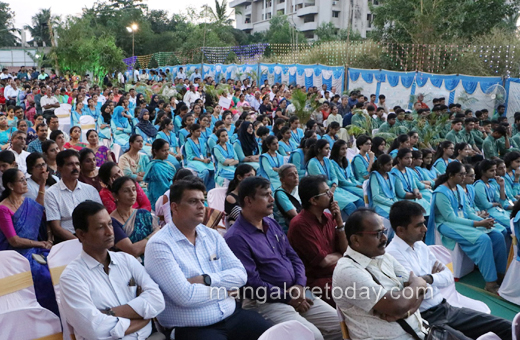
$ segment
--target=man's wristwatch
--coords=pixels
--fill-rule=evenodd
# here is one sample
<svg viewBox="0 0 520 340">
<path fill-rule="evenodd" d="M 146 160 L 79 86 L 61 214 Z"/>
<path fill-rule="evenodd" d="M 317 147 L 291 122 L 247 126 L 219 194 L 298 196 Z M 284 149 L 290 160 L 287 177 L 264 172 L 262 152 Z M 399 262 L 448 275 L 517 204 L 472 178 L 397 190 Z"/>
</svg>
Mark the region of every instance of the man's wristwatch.
<svg viewBox="0 0 520 340">
<path fill-rule="evenodd" d="M 203 274 L 202 277 L 203 277 L 204 285 L 209 286 L 211 286 L 211 277 L 207 274 Z"/>
<path fill-rule="evenodd" d="M 113 311 L 111 307 L 107 307 L 105 310 L 105 314 L 111 316 L 115 316 L 115 312 Z"/>
</svg>

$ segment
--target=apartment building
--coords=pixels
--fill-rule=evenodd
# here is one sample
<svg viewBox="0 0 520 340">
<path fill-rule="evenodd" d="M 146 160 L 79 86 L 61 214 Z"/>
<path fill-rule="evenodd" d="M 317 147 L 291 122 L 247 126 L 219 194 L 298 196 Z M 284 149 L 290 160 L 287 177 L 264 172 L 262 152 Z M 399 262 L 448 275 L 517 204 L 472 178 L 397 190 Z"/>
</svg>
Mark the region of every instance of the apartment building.
<svg viewBox="0 0 520 340">
<path fill-rule="evenodd" d="M 236 28 L 248 33 L 260 32 L 269 29 L 269 20 L 274 16 L 278 14 L 287 15 L 290 23 L 299 31 L 303 33 L 307 39 L 317 39 L 315 31 L 320 24 L 324 22 L 333 22 L 337 29 L 346 29 L 350 26 L 353 30 L 358 32 L 364 37 L 366 37 L 366 32 L 372 30 L 373 26 L 373 16 L 370 10 L 369 4 L 378 5 L 378 0 L 232 0 L 228 6 L 235 9 L 235 14 Z"/>
</svg>

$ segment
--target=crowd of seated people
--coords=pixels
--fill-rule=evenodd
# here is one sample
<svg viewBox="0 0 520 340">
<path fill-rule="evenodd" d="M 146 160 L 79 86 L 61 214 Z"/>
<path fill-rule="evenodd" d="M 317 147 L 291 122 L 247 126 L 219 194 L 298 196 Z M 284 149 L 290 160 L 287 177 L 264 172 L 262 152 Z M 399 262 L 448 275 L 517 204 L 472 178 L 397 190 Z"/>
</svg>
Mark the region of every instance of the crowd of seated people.
<svg viewBox="0 0 520 340">
<path fill-rule="evenodd" d="M 454 282 L 451 272 L 435 258 L 426 245 L 442 245 L 452 251 L 456 245 L 478 266 L 488 292 L 496 294 L 506 273 L 511 240 L 511 219 L 516 222 L 520 204 L 520 123 L 511 128 L 500 105 L 490 121 L 487 110 L 472 112 L 442 98 L 434 98 L 432 112 L 420 95 L 412 111 L 387 107 L 385 95 L 366 97 L 355 91 L 344 97 L 334 89 L 263 83 L 261 87 L 249 79 L 216 83 L 211 77 L 187 79 L 181 70 L 175 78 L 154 71 L 151 79 L 138 72 L 144 85 L 174 85 L 182 96 L 162 99 L 156 95 L 147 100 L 140 82 L 121 90 L 107 81 L 101 88 L 77 77 L 7 78 L 0 80 L 0 85 L 19 92 L 0 113 L 0 250 L 17 250 L 30 262 L 39 304 L 59 315 L 46 257 L 55 244 L 77 238 L 81 242 L 82 254 L 68 265 L 60 278 L 60 309 L 79 338 L 147 339 L 154 331 L 175 339 L 256 339 L 273 325 L 296 319 L 313 333 L 315 339 L 343 339 L 336 309 L 342 314 L 352 339 L 422 339 L 436 328 L 424 328 L 423 319 L 459 339 L 474 339 L 490 331 L 505 339 L 511 339 L 511 322 L 469 309 L 452 307 L 439 290 Z M 316 108 L 310 117 L 296 117 L 292 97 L 293 91 L 307 92 L 309 107 Z M 210 222 L 215 210 L 208 203 L 208 192 L 221 188 L 222 232 L 213 230 L 220 220 Z M 221 107 L 205 92 L 208 85 L 216 86 L 230 102 L 229 107 Z M 372 130 L 350 137 L 343 129 L 350 126 L 377 128 L 386 135 L 372 137 Z M 54 110 L 70 107 L 71 125 L 65 133 Z M 82 132 L 81 116 L 93 116 L 96 127 Z M 423 140 L 426 132 L 442 124 L 432 145 Z M 403 292 L 405 287 L 418 288 L 410 299 Z M 354 289 L 355 296 L 333 294 L 335 289 L 344 292 Z M 361 298 L 359 287 L 372 291 Z"/>
</svg>

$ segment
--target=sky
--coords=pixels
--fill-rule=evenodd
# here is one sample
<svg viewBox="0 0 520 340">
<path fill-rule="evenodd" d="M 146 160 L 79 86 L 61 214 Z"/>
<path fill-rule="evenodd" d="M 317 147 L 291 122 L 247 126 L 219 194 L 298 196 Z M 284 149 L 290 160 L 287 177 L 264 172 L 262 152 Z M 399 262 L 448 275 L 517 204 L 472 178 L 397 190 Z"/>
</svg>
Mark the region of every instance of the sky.
<svg viewBox="0 0 520 340">
<path fill-rule="evenodd" d="M 15 13 L 15 28 L 23 28 L 23 25 L 31 25 L 31 17 L 44 8 L 51 8 L 52 15 L 59 15 L 63 18 L 68 15 L 81 15 L 82 8 L 87 7 L 92 7 L 96 0 L 53 0 L 49 1 L 35 0 L 4 0 Z M 214 0 L 163 0 L 144 0 L 144 3 L 148 5 L 149 9 L 159 9 L 168 11 L 171 16 L 174 13 L 185 12 L 187 7 L 192 7 L 199 9 L 205 4 L 209 4 L 214 8 Z"/>
</svg>

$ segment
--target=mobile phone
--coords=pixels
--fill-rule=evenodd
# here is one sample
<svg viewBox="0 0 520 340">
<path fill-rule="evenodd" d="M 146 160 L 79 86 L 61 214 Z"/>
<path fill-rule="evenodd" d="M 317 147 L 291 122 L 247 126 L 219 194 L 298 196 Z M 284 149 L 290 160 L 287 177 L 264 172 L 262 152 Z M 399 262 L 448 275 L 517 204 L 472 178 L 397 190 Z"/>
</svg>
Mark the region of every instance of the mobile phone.
<svg viewBox="0 0 520 340">
<path fill-rule="evenodd" d="M 310 290 L 306 290 L 305 292 L 305 296 L 306 298 L 311 300 L 312 301 L 316 300 L 315 299 L 315 297 Z"/>
</svg>

